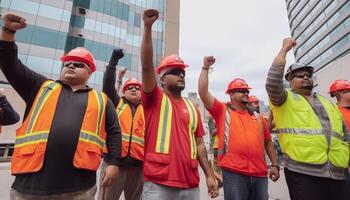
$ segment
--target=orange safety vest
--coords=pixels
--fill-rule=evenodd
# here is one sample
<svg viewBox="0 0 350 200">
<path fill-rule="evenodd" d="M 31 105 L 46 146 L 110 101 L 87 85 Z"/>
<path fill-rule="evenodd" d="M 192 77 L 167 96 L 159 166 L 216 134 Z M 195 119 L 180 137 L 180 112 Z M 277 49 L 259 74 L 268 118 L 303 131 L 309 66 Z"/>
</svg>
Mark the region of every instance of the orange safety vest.
<svg viewBox="0 0 350 200">
<path fill-rule="evenodd" d="M 37 95 L 29 113 L 22 125 L 16 132 L 16 139 L 13 156 L 11 162 L 11 173 L 15 175 L 20 174 L 37 172 L 42 168 L 49 135 L 58 100 L 63 85 L 50 80 L 43 83 Z M 88 101 L 81 128 L 78 142 L 73 161 L 73 165 L 77 168 L 85 169 L 95 171 L 98 169 L 101 159 L 101 154 L 105 144 L 106 135 L 105 128 L 105 110 L 107 102 L 107 96 L 92 89 L 88 94 Z"/>
<path fill-rule="evenodd" d="M 128 153 L 132 158 L 142 161 L 144 160 L 144 140 L 145 124 L 144 113 L 142 105 L 140 103 L 137 107 L 134 116 L 132 115 L 132 111 L 130 106 L 124 99 L 120 99 L 118 104 L 116 108 L 116 112 L 118 116 L 119 124 L 121 129 L 122 135 L 122 157 L 127 157 Z"/>
</svg>

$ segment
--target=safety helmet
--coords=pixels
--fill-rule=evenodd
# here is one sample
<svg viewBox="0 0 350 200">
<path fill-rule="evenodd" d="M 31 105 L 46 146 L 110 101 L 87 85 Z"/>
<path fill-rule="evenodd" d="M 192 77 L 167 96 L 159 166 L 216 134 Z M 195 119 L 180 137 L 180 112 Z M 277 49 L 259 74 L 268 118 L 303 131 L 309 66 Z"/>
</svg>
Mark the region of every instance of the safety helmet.
<svg viewBox="0 0 350 200">
<path fill-rule="evenodd" d="M 225 92 L 227 94 L 229 94 L 229 90 L 230 91 L 234 89 L 251 89 L 248 85 L 243 79 L 237 78 L 233 80 L 228 84 L 227 89 Z"/>
<path fill-rule="evenodd" d="M 136 85 L 137 86 L 142 87 L 142 83 L 136 79 L 134 78 L 130 78 L 132 79 L 128 79 L 124 84 L 122 89 L 122 93 L 124 94 L 128 86 L 132 85 Z"/>
<path fill-rule="evenodd" d="M 88 65 L 92 73 L 93 72 L 96 70 L 96 67 L 94 59 L 92 53 L 83 47 L 78 47 L 74 49 L 73 49 L 70 51 L 65 55 L 61 57 L 61 61 L 64 62 L 71 61 L 82 62 Z"/>
<path fill-rule="evenodd" d="M 288 81 L 290 81 L 290 75 L 294 72 L 301 69 L 304 69 L 310 72 L 311 76 L 313 74 L 314 68 L 311 66 L 307 65 L 303 63 L 298 62 L 296 63 L 295 63 L 289 66 L 285 75 L 285 79 Z"/>
<path fill-rule="evenodd" d="M 258 98 L 255 96 L 254 95 L 250 95 L 248 101 L 250 102 L 248 103 L 256 102 L 260 102 Z"/>
<path fill-rule="evenodd" d="M 344 90 L 350 89 L 350 82 L 346 80 L 339 80 L 341 79 L 334 81 L 331 85 L 329 91 L 329 92 L 332 98 L 335 94 L 334 93 L 339 91 Z"/>
<path fill-rule="evenodd" d="M 162 73 L 160 72 L 165 69 L 170 68 L 176 67 L 179 68 L 184 69 L 190 65 L 185 64 L 183 60 L 177 55 L 176 54 L 172 54 L 172 55 L 167 56 L 162 59 L 159 66 L 158 66 L 155 70 L 158 75 Z"/>
</svg>

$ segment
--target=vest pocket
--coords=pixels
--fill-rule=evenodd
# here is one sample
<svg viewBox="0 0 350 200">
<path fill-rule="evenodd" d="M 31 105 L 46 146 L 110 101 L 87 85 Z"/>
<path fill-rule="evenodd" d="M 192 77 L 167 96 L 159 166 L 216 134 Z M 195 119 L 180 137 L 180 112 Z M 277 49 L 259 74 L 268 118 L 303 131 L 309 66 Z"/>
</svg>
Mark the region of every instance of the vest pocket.
<svg viewBox="0 0 350 200">
<path fill-rule="evenodd" d="M 78 144 L 75 154 L 74 161 L 74 166 L 78 168 L 90 170 L 95 171 L 97 170 L 100 164 L 101 158 L 101 149 L 100 149 L 97 147 L 92 147 L 89 145 Z"/>
<path fill-rule="evenodd" d="M 167 154 L 153 153 L 147 153 L 145 157 L 144 171 L 144 175 L 163 180 L 167 180 L 169 175 L 169 166 L 171 157 Z"/>
</svg>

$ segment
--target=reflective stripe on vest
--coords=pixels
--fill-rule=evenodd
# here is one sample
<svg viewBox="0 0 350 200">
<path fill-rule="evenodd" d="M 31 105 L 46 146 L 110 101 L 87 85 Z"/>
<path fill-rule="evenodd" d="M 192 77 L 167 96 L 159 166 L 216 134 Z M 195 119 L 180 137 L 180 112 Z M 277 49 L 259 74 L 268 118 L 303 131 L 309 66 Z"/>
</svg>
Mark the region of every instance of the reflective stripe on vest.
<svg viewBox="0 0 350 200">
<path fill-rule="evenodd" d="M 226 155 L 227 151 L 228 153 L 229 136 L 230 122 L 231 118 L 230 114 L 231 108 L 230 109 L 227 105 L 226 108 L 226 112 L 224 133 L 224 142 L 223 149 L 219 149 L 218 152 L 218 154 L 222 155 Z"/>
<path fill-rule="evenodd" d="M 138 137 L 134 135 L 132 135 L 131 142 L 133 142 L 138 143 L 138 144 L 143 146 L 144 144 L 144 139 Z M 122 133 L 122 140 L 126 141 L 124 142 L 129 142 L 130 140 L 130 134 Z"/>
<path fill-rule="evenodd" d="M 169 154 L 170 139 L 172 119 L 172 105 L 170 99 L 163 93 L 160 112 L 160 113 L 157 136 L 156 148 L 156 152 L 158 153 Z M 189 114 L 189 125 L 188 129 L 190 141 L 191 155 L 191 159 L 196 160 L 197 158 L 197 149 L 194 132 L 197 130 L 198 118 L 197 112 L 195 107 L 191 101 L 185 98 L 183 98 Z"/>
</svg>

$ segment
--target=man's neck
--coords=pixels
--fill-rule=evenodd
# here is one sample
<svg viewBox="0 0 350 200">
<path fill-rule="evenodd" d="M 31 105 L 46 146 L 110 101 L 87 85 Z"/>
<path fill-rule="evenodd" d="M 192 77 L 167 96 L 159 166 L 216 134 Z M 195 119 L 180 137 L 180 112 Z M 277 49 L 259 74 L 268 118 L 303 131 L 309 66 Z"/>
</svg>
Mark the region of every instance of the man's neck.
<svg viewBox="0 0 350 200">
<path fill-rule="evenodd" d="M 164 87 L 164 92 L 169 96 L 170 96 L 175 99 L 181 99 L 182 98 L 181 94 L 181 90 L 180 92 L 176 91 L 171 91 L 165 88 Z"/>
<path fill-rule="evenodd" d="M 85 89 L 87 88 L 86 84 L 78 84 L 68 83 L 64 81 L 60 80 L 62 83 L 68 86 L 73 90 L 71 91 L 75 91 L 74 92 L 81 89 Z"/>
<path fill-rule="evenodd" d="M 239 111 L 243 111 L 247 109 L 247 105 L 243 103 L 234 101 L 235 100 L 231 100 L 231 105 L 233 109 Z"/>
<path fill-rule="evenodd" d="M 338 101 L 337 104 L 337 105 L 341 107 L 345 107 L 349 108 L 350 106 L 350 102 L 345 100 L 342 100 L 342 99 Z"/>
</svg>

